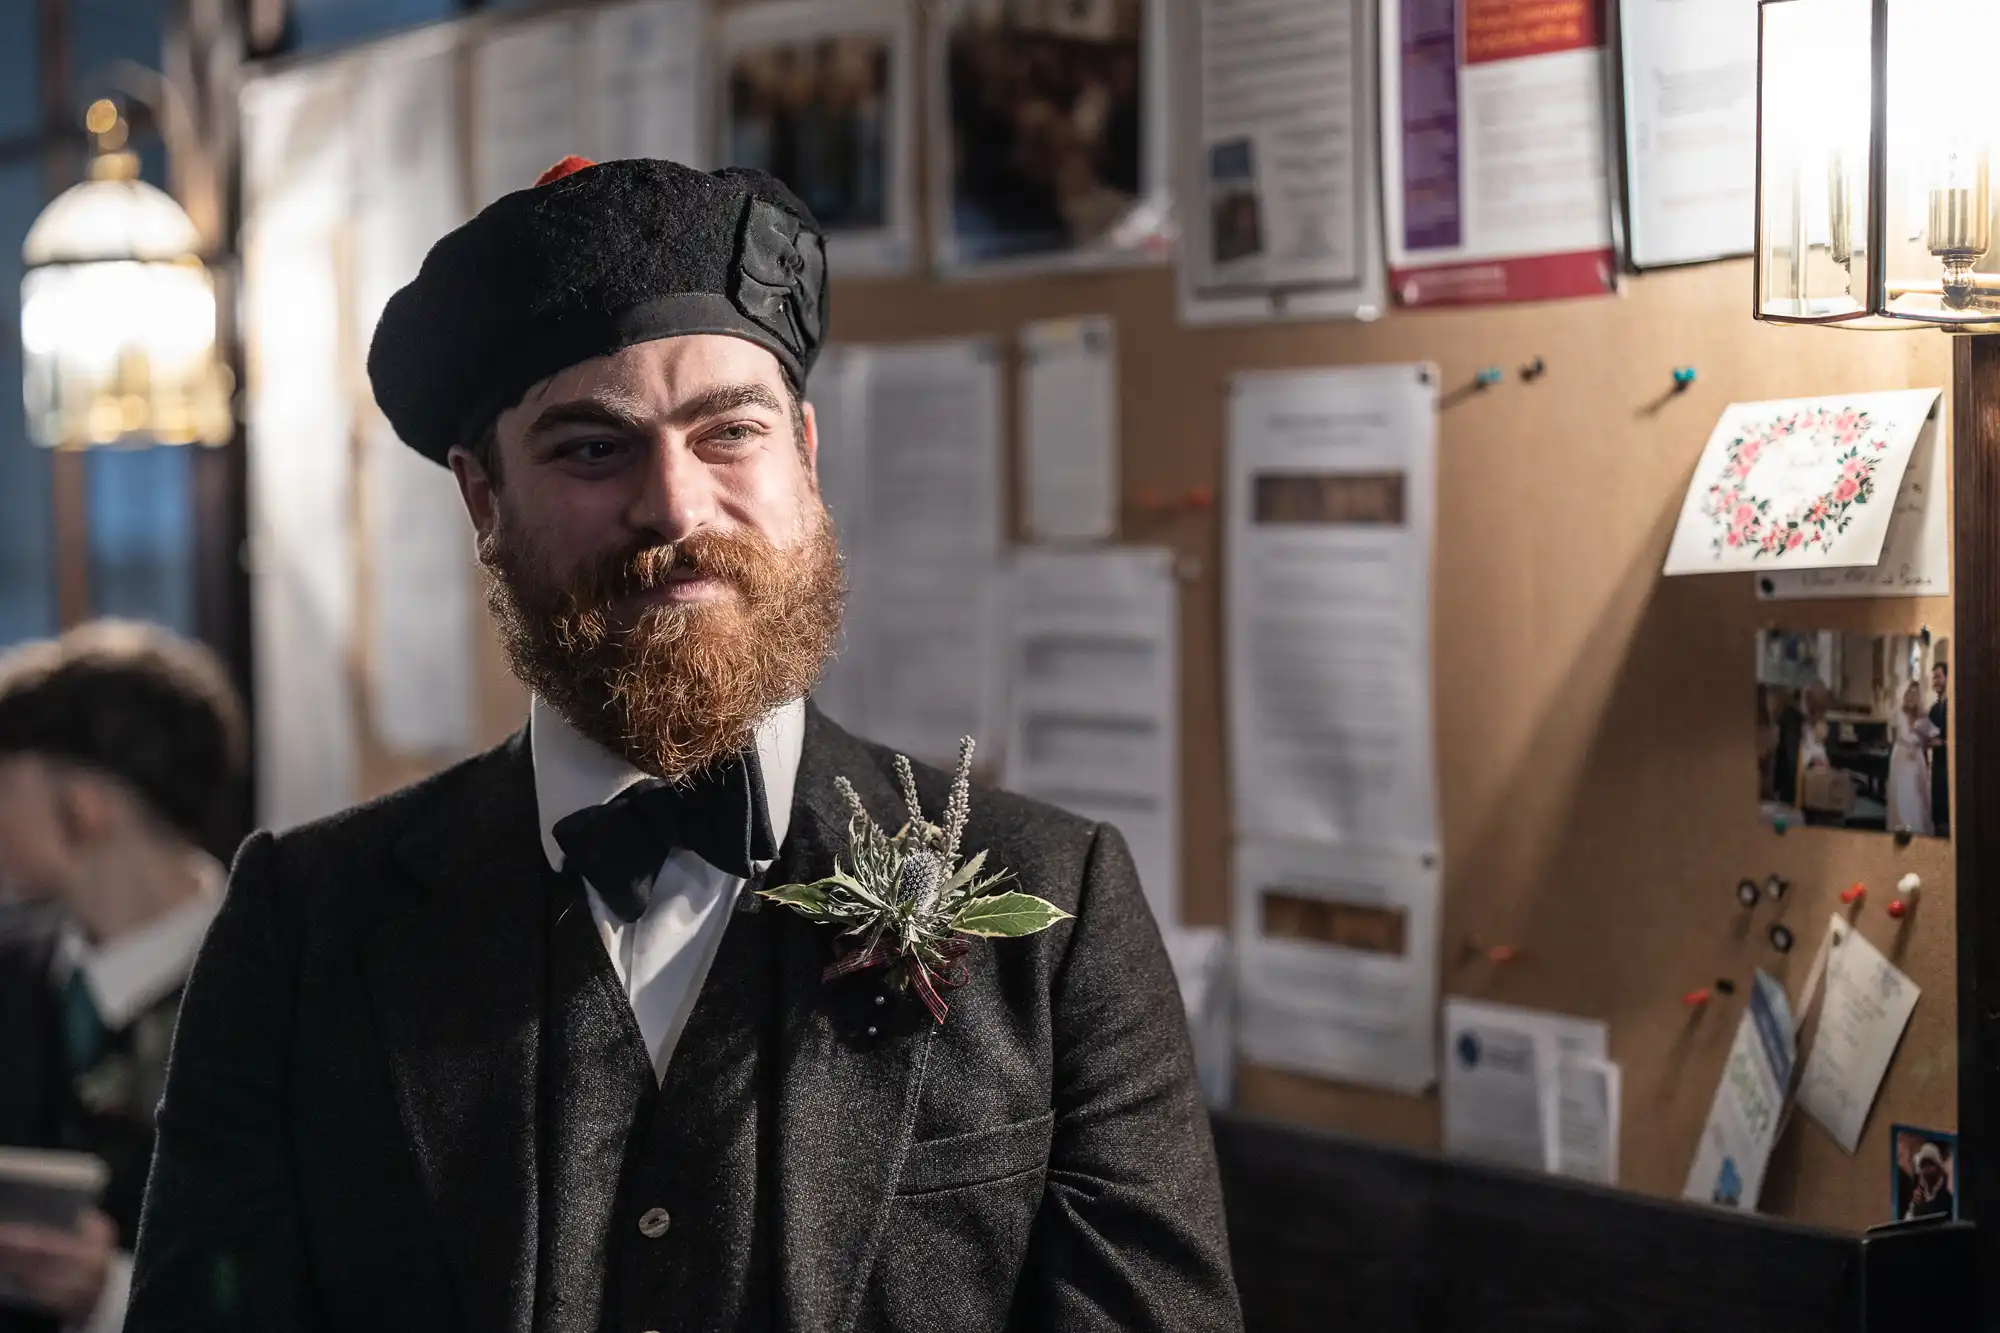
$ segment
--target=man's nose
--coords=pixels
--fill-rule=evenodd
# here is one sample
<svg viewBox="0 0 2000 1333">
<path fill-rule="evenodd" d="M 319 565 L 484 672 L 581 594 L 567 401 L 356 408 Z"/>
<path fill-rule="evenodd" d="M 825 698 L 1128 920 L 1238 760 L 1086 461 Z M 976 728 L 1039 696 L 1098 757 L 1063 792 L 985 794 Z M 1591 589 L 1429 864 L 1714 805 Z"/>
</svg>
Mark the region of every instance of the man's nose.
<svg viewBox="0 0 2000 1333">
<path fill-rule="evenodd" d="M 713 481 L 706 466 L 681 442 L 670 438 L 656 439 L 644 465 L 643 483 L 635 496 L 629 520 L 635 530 L 652 532 L 664 542 L 679 542 L 709 523 L 714 514 L 716 498 Z"/>
</svg>

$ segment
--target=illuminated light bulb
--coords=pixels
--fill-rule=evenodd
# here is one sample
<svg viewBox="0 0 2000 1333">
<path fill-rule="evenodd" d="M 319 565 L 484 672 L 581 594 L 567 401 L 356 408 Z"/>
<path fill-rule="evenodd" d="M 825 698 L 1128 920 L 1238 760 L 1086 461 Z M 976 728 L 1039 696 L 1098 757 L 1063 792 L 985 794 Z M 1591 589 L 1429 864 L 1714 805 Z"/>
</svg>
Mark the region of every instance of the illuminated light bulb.
<svg viewBox="0 0 2000 1333">
<path fill-rule="evenodd" d="M 1959 139 L 1946 145 L 1934 163 L 1928 190 L 1926 241 L 1930 253 L 1943 262 L 1943 302 L 1948 309 L 1963 310 L 1973 307 L 1976 289 L 1972 269 L 1991 245 L 1991 202 L 1989 156 L 1981 146 Z"/>
</svg>

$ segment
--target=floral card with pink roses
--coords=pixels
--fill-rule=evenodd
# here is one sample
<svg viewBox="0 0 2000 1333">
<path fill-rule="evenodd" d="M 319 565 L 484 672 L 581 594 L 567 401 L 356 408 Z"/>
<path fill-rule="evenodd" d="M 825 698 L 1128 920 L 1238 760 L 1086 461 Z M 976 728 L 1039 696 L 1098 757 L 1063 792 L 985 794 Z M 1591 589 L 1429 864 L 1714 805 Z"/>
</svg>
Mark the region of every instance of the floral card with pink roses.
<svg viewBox="0 0 2000 1333">
<path fill-rule="evenodd" d="M 1664 568 L 1667 576 L 1740 571 L 1757 572 L 1877 566 L 1895 514 L 1908 511 L 1897 502 L 1913 451 L 1939 404 L 1940 390 L 1933 388 L 1820 398 L 1732 404 L 1723 412 L 1690 482 Z"/>
</svg>

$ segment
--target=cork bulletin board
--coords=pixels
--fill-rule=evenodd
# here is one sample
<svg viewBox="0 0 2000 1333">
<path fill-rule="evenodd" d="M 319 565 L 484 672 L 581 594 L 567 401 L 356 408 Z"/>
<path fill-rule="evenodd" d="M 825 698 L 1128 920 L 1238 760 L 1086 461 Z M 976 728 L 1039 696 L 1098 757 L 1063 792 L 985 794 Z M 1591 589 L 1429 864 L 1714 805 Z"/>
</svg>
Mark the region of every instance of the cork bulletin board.
<svg viewBox="0 0 2000 1333">
<path fill-rule="evenodd" d="M 1870 886 L 1858 927 L 1921 986 L 1922 995 L 1853 1159 L 1815 1124 L 1796 1116 L 1776 1148 L 1761 1211 L 1854 1231 L 1889 1218 L 1889 1125 L 1956 1128 L 1955 933 L 1950 843 L 1814 828 L 1777 834 L 1757 817 L 1753 639 L 1760 627 L 1951 635 L 1949 599 L 1759 603 L 1747 575 L 1662 580 L 1658 574 L 1689 475 L 1722 406 L 1734 401 L 1946 385 L 1950 347 L 1945 337 L 1780 329 L 1752 322 L 1748 263 L 1729 263 L 1629 277 L 1621 295 L 1545 305 L 1394 314 L 1373 324 L 1285 324 L 1194 330 L 1180 324 L 1169 267 L 985 281 L 834 280 L 834 340 L 873 344 L 984 333 L 1010 341 L 1028 321 L 1105 313 L 1117 323 L 1123 540 L 1174 547 L 1182 560 L 1183 914 L 1190 925 L 1229 922 L 1220 514 L 1213 504 L 1165 513 L 1141 504 L 1147 494 L 1219 493 L 1224 472 L 1226 384 L 1237 371 L 1434 360 L 1443 373 L 1434 587 L 1434 698 L 1446 864 L 1441 989 L 1608 1021 L 1611 1057 L 1623 1065 L 1622 1185 L 1654 1195 L 1678 1195 L 1756 966 L 1797 988 L 1841 891 L 1857 880 Z M 1238 1082 L 1242 1108 L 1383 1142 L 1436 1146 L 1439 1103 L 1245 1067 Z M 476 714 L 483 744 L 519 726 L 526 701 L 481 629 Z M 367 795 L 420 776 L 436 759 L 393 754 L 366 736 L 359 751 Z M 1784 901 L 1744 912 L 1734 886 L 1774 872 L 1794 883 Z M 1918 909 L 1901 925 L 1882 911 L 1897 878 L 1912 870 L 1926 885 Z M 1737 992 L 1691 1012 L 1681 996 L 1727 976 Z M 1799 946 L 1781 956 L 1764 937 L 1774 918 L 1793 926 Z M 1487 366 L 1506 372 L 1493 388 L 1453 395 Z M 1527 383 L 1515 371 L 1539 356 L 1547 373 Z M 1696 382 L 1675 394 L 1673 369 L 1695 368 Z M 1511 962 L 1490 962 L 1493 945 L 1513 946 Z"/>
</svg>

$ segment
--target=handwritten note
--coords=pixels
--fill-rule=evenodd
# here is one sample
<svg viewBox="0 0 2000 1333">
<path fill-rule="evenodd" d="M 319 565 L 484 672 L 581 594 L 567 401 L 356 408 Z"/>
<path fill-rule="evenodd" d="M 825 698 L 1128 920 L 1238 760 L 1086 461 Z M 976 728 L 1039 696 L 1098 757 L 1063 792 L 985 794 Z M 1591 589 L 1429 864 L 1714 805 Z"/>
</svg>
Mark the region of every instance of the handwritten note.
<svg viewBox="0 0 2000 1333">
<path fill-rule="evenodd" d="M 1818 1030 L 1802 1076 L 1797 1105 L 1829 1131 L 1849 1154 L 1854 1152 L 1892 1056 L 1921 992 L 1916 984 L 1856 930 L 1836 916 L 1830 924 L 1831 940 L 1825 975 L 1825 997 Z"/>
</svg>

